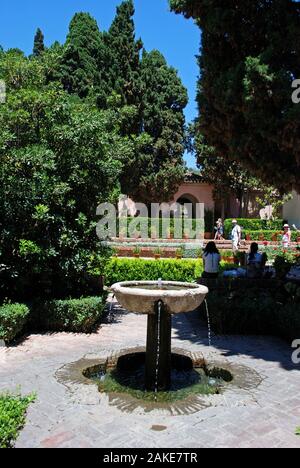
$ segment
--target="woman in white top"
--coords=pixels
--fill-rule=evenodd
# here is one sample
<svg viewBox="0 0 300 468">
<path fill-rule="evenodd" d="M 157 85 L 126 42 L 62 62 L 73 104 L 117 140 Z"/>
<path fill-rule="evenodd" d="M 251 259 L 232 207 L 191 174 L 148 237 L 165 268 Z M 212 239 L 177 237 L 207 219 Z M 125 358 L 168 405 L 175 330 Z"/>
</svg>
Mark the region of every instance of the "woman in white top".
<svg viewBox="0 0 300 468">
<path fill-rule="evenodd" d="M 204 269 L 203 278 L 217 278 L 219 273 L 219 269 L 221 258 L 220 254 L 216 246 L 215 242 L 210 241 L 207 245 L 204 251 L 203 260 L 204 265 Z"/>
<path fill-rule="evenodd" d="M 291 237 L 292 235 L 290 227 L 288 224 L 285 224 L 284 227 L 284 233 L 282 239 L 283 247 L 286 248 L 290 247 L 291 241 Z"/>
</svg>

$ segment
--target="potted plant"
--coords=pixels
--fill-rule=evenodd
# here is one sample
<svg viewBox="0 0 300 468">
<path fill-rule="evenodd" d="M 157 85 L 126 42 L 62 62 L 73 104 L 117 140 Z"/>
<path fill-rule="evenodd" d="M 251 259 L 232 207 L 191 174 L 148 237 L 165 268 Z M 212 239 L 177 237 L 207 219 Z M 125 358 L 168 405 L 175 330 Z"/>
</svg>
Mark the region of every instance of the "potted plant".
<svg viewBox="0 0 300 468">
<path fill-rule="evenodd" d="M 141 253 L 141 249 L 140 248 L 136 246 L 133 250 L 133 256 L 136 258 L 140 258 Z"/>
<path fill-rule="evenodd" d="M 259 241 L 263 242 L 264 240 L 265 242 L 265 235 L 262 233 L 260 233 L 259 237 Z"/>
<path fill-rule="evenodd" d="M 156 260 L 160 259 L 161 258 L 161 254 L 162 254 L 161 250 L 159 247 L 155 249 L 154 252 L 154 256 Z"/>
<path fill-rule="evenodd" d="M 126 235 L 126 230 L 127 229 L 124 228 L 120 229 L 119 234 L 119 238 L 122 243 L 125 239 Z"/>
<path fill-rule="evenodd" d="M 272 237 L 272 242 L 278 242 L 279 233 L 277 232 L 273 234 Z"/>
<path fill-rule="evenodd" d="M 182 259 L 183 255 L 183 250 L 182 248 L 178 248 L 175 253 L 176 253 L 176 257 L 178 260 Z"/>
<path fill-rule="evenodd" d="M 189 229 L 185 229 L 183 234 L 183 238 L 186 240 L 188 240 L 190 237 L 190 231 Z"/>
<path fill-rule="evenodd" d="M 157 231 L 155 227 L 151 227 L 151 239 L 157 239 Z"/>
<path fill-rule="evenodd" d="M 172 228 L 168 228 L 170 229 L 167 229 L 167 238 L 170 240 L 174 239 L 174 230 Z"/>
</svg>

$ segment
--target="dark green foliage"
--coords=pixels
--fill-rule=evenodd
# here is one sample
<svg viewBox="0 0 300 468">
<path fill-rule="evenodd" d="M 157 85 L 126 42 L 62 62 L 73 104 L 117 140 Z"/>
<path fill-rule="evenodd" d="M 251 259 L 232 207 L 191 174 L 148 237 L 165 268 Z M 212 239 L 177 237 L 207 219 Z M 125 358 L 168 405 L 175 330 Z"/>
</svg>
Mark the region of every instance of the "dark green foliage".
<svg viewBox="0 0 300 468">
<path fill-rule="evenodd" d="M 57 300 L 35 305 L 33 313 L 35 319 L 34 322 L 42 329 L 49 331 L 84 333 L 91 333 L 94 329 L 95 326 L 100 320 L 104 311 L 106 301 L 105 300 L 105 296 L 101 297 L 93 297 L 69 300 Z"/>
<path fill-rule="evenodd" d="M 211 322 L 214 331 L 219 334 L 268 335 L 273 335 L 281 337 L 290 342 L 300 337 L 300 304 L 287 295 L 283 289 L 278 288 L 269 290 L 266 284 L 260 288 L 258 287 L 244 289 L 240 286 L 237 290 L 228 284 L 228 288 L 221 288 L 209 293 L 207 298 Z"/>
<path fill-rule="evenodd" d="M 245 238 L 249 235 L 252 241 L 260 241 L 258 240 L 272 241 L 274 240 L 276 235 L 276 237 L 279 242 L 282 240 L 283 231 L 282 230 L 258 230 L 254 231 L 250 230 L 243 230 L 242 233 L 242 237 Z M 295 231 L 292 231 L 292 238 L 291 238 L 293 242 L 296 242 L 300 234 Z"/>
<path fill-rule="evenodd" d="M 281 219 L 270 220 L 258 219 L 254 219 L 238 218 L 237 220 L 239 225 L 246 231 L 269 231 L 267 230 L 276 231 L 282 231 L 283 229 L 284 221 Z M 232 227 L 232 219 L 226 219 L 224 223 L 224 229 L 227 236 L 231 233 Z"/>
<path fill-rule="evenodd" d="M 89 14 L 79 13 L 74 16 L 65 45 L 54 44 L 37 57 L 27 57 L 19 50 L 0 51 L 0 79 L 6 80 L 7 100 L 0 108 L 0 301 L 7 297 L 15 301 L 26 301 L 37 295 L 47 298 L 61 298 L 93 294 L 87 281 L 85 274 L 93 256 L 101 253 L 96 231 L 96 208 L 102 201 L 116 203 L 121 190 L 129 195 L 136 195 L 139 202 L 162 201 L 170 198 L 175 191 L 183 172 L 182 163 L 184 132 L 183 108 L 186 102 L 186 94 L 175 71 L 169 68 L 163 58 L 155 53 L 149 63 L 151 73 L 158 76 L 155 86 L 155 109 L 151 110 L 151 96 L 147 94 L 144 105 L 140 54 L 141 42 L 135 40 L 132 1 L 121 4 L 109 33 L 100 33 L 96 22 Z M 144 131 L 143 108 L 148 119 L 152 115 L 152 124 Z M 154 129 L 155 115 L 160 122 L 158 133 Z"/>
<path fill-rule="evenodd" d="M 7 102 L 0 107 L 0 120 L 1 124 L 0 145 L 1 168 L 0 175 L 0 229 L 1 296 L 19 300 L 37 294 L 50 297 L 59 297 L 75 293 L 79 295 L 88 293 L 83 283 L 85 269 L 94 250 L 99 250 L 98 240 L 95 232 L 96 220 L 96 206 L 103 201 L 115 201 L 118 193 L 118 179 L 122 164 L 116 160 L 129 148 L 127 142 L 118 135 L 117 122 L 108 111 L 101 111 L 79 100 L 75 101 L 54 84 L 46 85 L 42 61 L 31 61 L 17 54 L 8 53 L 0 63 L 0 72 L 3 77 L 10 77 L 7 82 L 9 92 Z M 116 159 L 111 158 L 112 147 Z"/>
<path fill-rule="evenodd" d="M 110 89 L 121 97 L 121 105 L 134 105 L 139 107 L 141 103 L 140 59 L 140 52 L 143 46 L 142 40 L 135 40 L 135 27 L 133 19 L 134 11 L 133 0 L 124 0 L 118 8 L 116 15 L 108 32 L 104 37 L 108 55 L 107 80 Z"/>
<path fill-rule="evenodd" d="M 221 3 L 217 0 L 170 0 L 171 7 L 178 13 L 182 12 L 187 17 L 194 17 L 202 31 L 202 44 L 199 61 L 201 72 L 198 97 L 200 115 L 197 130 L 203 138 L 203 144 L 213 147 L 216 155 L 228 161 L 236 161 L 266 183 L 286 192 L 293 188 L 300 189 L 299 169 L 300 153 L 300 106 L 292 103 L 292 81 L 300 76 L 300 3 L 292 0 L 248 0 L 241 2 L 231 0 Z"/>
<path fill-rule="evenodd" d="M 25 424 L 26 411 L 28 407 L 35 399 L 35 395 L 30 395 L 26 397 L 23 397 L 19 395 L 3 394 L 0 397 L 0 448 L 3 449 L 8 448 L 12 448 L 17 438 L 20 431 Z"/>
<path fill-rule="evenodd" d="M 87 13 L 76 13 L 71 22 L 61 62 L 61 80 L 65 88 L 68 92 L 77 94 L 81 97 L 85 97 L 96 89 L 101 85 L 101 77 L 103 72 L 104 48 L 103 39 L 98 27 L 96 20 Z"/>
<path fill-rule="evenodd" d="M 40 28 L 38 28 L 35 35 L 34 39 L 33 56 L 35 57 L 39 57 L 45 50 L 44 40 L 44 36 Z"/>
<path fill-rule="evenodd" d="M 138 200 L 142 199 L 150 202 L 156 200 L 168 201 L 171 195 L 177 190 L 178 186 L 183 180 L 184 173 L 183 162 L 183 155 L 185 147 L 185 132 L 184 128 L 185 120 L 183 111 L 188 101 L 187 92 L 177 74 L 176 70 L 168 66 L 165 59 L 159 51 L 153 51 L 149 53 L 144 51 L 141 66 L 141 74 L 143 90 L 142 108 L 142 119 L 141 126 L 146 134 L 151 136 L 152 141 L 142 147 L 140 162 L 144 165 L 139 175 L 139 184 L 135 184 L 138 190 L 131 190 L 132 195 Z M 129 166 L 126 181 L 128 185 L 133 185 L 129 180 L 134 168 Z"/>
<path fill-rule="evenodd" d="M 8 343 L 15 339 L 19 334 L 23 331 L 29 317 L 29 309 L 26 305 L 20 304 L 5 304 L 0 307 L 0 340 L 3 340 Z"/>
<path fill-rule="evenodd" d="M 200 277 L 203 271 L 202 262 L 193 260 L 154 260 L 132 259 L 119 259 L 113 258 L 107 265 L 105 272 L 105 281 L 108 286 L 121 281 L 132 281 L 136 280 L 145 281 L 155 281 L 161 278 L 166 281 L 193 282 Z"/>
</svg>

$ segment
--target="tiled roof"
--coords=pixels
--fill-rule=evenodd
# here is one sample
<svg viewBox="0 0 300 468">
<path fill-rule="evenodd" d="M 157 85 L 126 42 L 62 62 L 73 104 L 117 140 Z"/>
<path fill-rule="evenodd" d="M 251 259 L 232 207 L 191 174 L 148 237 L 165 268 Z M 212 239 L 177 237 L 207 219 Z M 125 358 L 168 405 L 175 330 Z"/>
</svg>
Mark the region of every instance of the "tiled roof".
<svg viewBox="0 0 300 468">
<path fill-rule="evenodd" d="M 188 183 L 203 183 L 203 179 L 201 175 L 190 171 L 185 174 L 185 176 L 184 181 Z"/>
</svg>

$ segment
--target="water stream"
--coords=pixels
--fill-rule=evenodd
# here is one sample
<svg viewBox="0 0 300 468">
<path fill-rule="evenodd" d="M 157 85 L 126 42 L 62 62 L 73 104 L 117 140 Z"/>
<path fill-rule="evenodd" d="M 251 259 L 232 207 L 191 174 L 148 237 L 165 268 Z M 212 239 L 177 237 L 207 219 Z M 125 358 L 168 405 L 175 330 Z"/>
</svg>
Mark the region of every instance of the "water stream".
<svg viewBox="0 0 300 468">
<path fill-rule="evenodd" d="M 157 401 L 158 386 L 159 372 L 160 349 L 161 339 L 161 317 L 162 307 L 162 303 L 160 300 L 158 303 L 157 326 L 157 346 L 156 365 L 156 371 L 155 390 L 155 401 Z"/>
<path fill-rule="evenodd" d="M 205 299 L 204 303 L 205 303 L 206 312 L 207 316 L 208 330 L 208 339 L 209 347 L 211 347 L 212 343 L 211 335 L 212 337 L 211 328 L 210 317 L 209 312 L 207 300 Z"/>
</svg>

